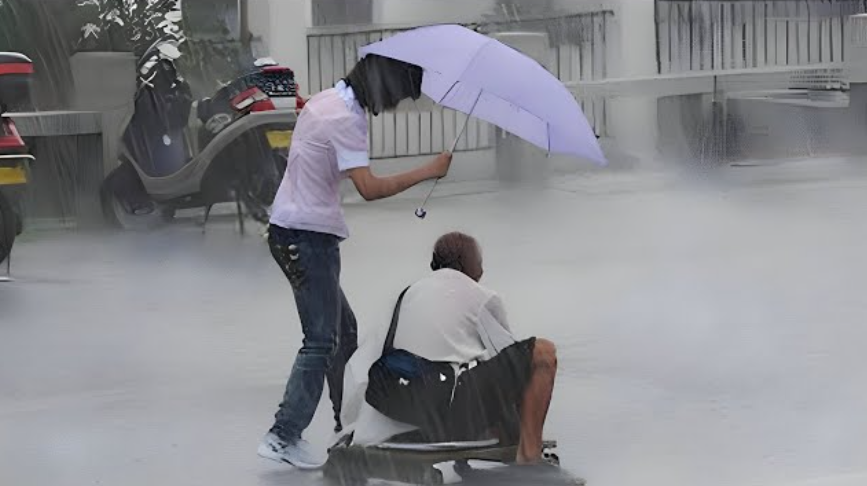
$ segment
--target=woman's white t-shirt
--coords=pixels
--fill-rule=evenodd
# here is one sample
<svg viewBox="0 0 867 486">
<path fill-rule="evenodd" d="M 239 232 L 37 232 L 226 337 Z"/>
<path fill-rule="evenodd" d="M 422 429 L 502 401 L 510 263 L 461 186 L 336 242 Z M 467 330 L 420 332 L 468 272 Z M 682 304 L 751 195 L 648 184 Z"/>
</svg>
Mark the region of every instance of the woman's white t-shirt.
<svg viewBox="0 0 867 486">
<path fill-rule="evenodd" d="M 340 81 L 334 88 L 323 91 L 309 100 L 300 114 L 293 134 L 286 171 L 274 201 L 270 223 L 288 229 L 306 230 L 335 235 L 342 239 L 348 238 L 349 234 L 341 205 L 340 184 L 349 169 L 369 166 L 368 143 L 368 117 L 356 99 L 351 87 Z"/>
</svg>

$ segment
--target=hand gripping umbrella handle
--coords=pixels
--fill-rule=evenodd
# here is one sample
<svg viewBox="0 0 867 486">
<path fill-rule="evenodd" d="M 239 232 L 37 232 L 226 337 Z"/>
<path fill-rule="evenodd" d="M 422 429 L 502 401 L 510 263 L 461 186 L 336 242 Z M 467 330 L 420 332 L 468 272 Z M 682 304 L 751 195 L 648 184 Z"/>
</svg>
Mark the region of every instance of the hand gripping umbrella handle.
<svg viewBox="0 0 867 486">
<path fill-rule="evenodd" d="M 472 108 L 466 117 L 460 131 L 454 141 L 449 153 L 454 154 L 459 141 L 466 130 L 469 121 L 481 95 L 481 90 L 477 96 Z M 424 219 L 427 214 L 425 207 L 433 193 L 440 179 L 438 177 L 434 182 L 428 194 L 421 205 L 416 211 L 416 216 L 420 219 Z"/>
<path fill-rule="evenodd" d="M 425 198 L 422 204 L 416 211 L 416 216 L 420 219 L 424 219 L 427 214 L 425 207 L 433 193 L 440 179 L 441 178 L 436 178 L 429 192 Z M 453 154 L 461 137 L 465 130 L 470 116 L 469 114 L 464 121 L 463 127 L 458 135 L 455 140 L 450 151 Z"/>
</svg>

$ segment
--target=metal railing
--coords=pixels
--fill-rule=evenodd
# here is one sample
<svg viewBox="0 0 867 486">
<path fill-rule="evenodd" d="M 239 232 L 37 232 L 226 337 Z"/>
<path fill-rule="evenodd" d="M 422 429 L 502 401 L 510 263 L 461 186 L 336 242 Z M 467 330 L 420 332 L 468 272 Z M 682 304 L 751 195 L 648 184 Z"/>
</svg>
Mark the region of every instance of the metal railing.
<svg viewBox="0 0 867 486">
<path fill-rule="evenodd" d="M 513 22 L 488 22 L 465 25 L 485 34 L 512 31 L 547 32 L 551 46 L 551 64 L 553 73 L 565 82 L 604 79 L 607 75 L 606 41 L 609 36 L 612 12 L 606 11 L 549 18 L 537 18 Z M 464 119 L 464 115 L 437 106 L 429 109 L 400 111 L 371 118 L 370 143 L 371 157 L 378 158 L 429 155 L 449 149 Z M 332 86 L 352 68 L 358 58 L 359 48 L 417 26 L 415 25 L 372 26 L 339 26 L 315 28 L 308 31 L 307 40 L 309 77 L 308 84 L 311 94 Z M 467 131 L 458 144 L 456 151 L 480 150 L 492 147 L 494 130 L 489 124 L 473 119 L 468 124 Z M 587 97 L 578 99 L 598 134 L 604 134 L 608 103 L 603 98 Z"/>
<path fill-rule="evenodd" d="M 867 0 L 731 0 L 719 1 L 697 0 L 656 0 L 658 70 L 660 74 L 696 71 L 712 71 L 779 66 L 804 66 L 815 64 L 840 63 L 846 60 L 847 28 L 852 14 L 867 12 Z"/>
</svg>

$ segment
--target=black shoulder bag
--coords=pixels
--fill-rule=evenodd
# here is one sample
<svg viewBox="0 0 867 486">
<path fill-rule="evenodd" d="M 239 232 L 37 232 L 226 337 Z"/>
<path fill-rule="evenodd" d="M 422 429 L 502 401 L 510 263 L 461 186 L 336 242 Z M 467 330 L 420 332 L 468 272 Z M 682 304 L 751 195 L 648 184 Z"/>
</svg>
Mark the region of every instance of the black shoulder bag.
<svg viewBox="0 0 867 486">
<path fill-rule="evenodd" d="M 394 340 L 402 302 L 409 287 L 401 293 L 394 310 L 390 327 L 385 342 L 382 355 L 369 369 L 369 382 L 365 397 L 367 402 L 374 408 L 388 417 L 426 430 L 439 429 L 448 409 L 455 383 L 455 374 L 451 363 L 431 361 L 405 350 L 394 348 Z"/>
</svg>

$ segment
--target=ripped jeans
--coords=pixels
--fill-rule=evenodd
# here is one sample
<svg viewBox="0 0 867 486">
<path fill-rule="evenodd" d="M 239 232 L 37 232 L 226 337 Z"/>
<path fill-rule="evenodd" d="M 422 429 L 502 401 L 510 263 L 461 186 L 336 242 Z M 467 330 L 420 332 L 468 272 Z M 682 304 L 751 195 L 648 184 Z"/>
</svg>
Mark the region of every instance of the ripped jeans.
<svg viewBox="0 0 867 486">
<path fill-rule="evenodd" d="M 286 441 L 295 442 L 311 422 L 322 395 L 325 380 L 327 379 L 336 423 L 335 431 L 340 429 L 340 414 L 343 392 L 343 380 L 346 363 L 357 348 L 357 324 L 353 313 L 340 286 L 340 240 L 337 236 L 307 231 L 289 230 L 271 224 L 268 241 L 272 255 L 291 284 L 304 337 L 286 386 L 283 399 L 275 416 L 275 422 L 271 431 Z"/>
</svg>

